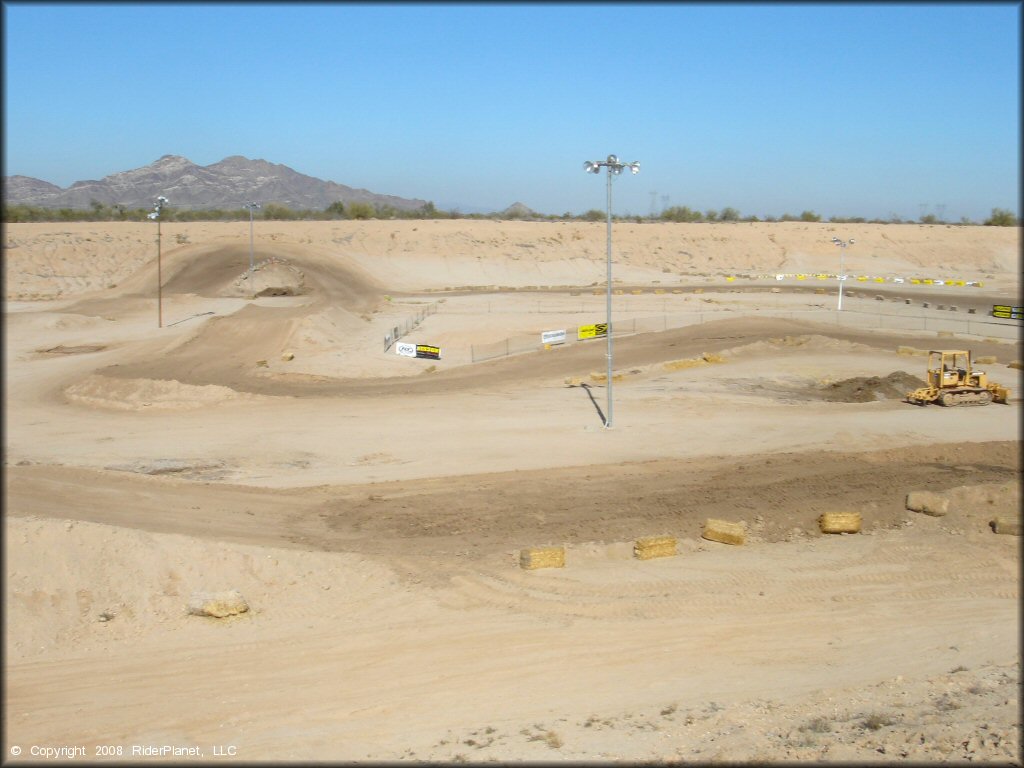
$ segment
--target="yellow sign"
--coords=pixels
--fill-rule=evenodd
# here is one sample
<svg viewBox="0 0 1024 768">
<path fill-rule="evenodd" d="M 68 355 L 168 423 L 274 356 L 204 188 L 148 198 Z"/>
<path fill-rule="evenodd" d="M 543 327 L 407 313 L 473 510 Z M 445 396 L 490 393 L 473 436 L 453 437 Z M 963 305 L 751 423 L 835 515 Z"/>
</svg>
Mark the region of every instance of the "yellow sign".
<svg viewBox="0 0 1024 768">
<path fill-rule="evenodd" d="M 607 323 L 598 323 L 592 325 L 580 326 L 578 329 L 578 339 L 580 340 L 607 336 Z"/>
<path fill-rule="evenodd" d="M 997 318 L 1020 319 L 1024 319 L 1024 307 L 1019 306 L 999 305 L 994 305 L 993 308 L 992 315 Z"/>
</svg>

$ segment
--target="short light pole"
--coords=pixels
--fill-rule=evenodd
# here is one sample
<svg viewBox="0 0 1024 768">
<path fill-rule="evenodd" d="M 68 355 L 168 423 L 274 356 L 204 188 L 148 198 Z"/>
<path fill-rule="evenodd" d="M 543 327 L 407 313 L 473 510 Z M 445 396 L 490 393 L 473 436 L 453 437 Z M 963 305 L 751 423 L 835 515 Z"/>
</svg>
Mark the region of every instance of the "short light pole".
<svg viewBox="0 0 1024 768">
<path fill-rule="evenodd" d="M 161 256 L 161 217 L 163 206 L 168 204 L 168 198 L 159 195 L 154 206 L 154 210 L 147 215 L 149 219 L 156 220 L 158 227 L 158 236 L 157 241 L 158 253 L 158 327 L 162 328 L 162 279 Z"/>
<path fill-rule="evenodd" d="M 843 289 L 846 278 L 844 263 L 844 254 L 847 247 L 855 242 L 852 238 L 847 241 L 841 240 L 833 235 L 832 241 L 836 246 L 840 248 L 840 272 L 838 276 L 839 287 L 838 292 L 838 298 L 837 311 L 841 311 L 842 307 Z"/>
<path fill-rule="evenodd" d="M 640 162 L 621 163 L 616 155 L 609 155 L 606 161 L 584 161 L 584 171 L 597 174 L 603 166 L 607 169 L 607 231 L 606 238 L 607 260 L 606 316 L 607 360 L 607 413 L 604 427 L 609 430 L 613 424 L 613 337 L 611 316 L 612 298 L 612 177 L 621 174 L 627 167 L 634 175 L 639 172 Z"/>
<path fill-rule="evenodd" d="M 248 209 L 250 213 L 250 259 L 249 274 L 250 290 L 252 286 L 254 267 L 253 234 L 253 216 L 254 210 L 262 208 L 260 204 L 255 202 L 248 202 L 243 206 Z"/>
</svg>

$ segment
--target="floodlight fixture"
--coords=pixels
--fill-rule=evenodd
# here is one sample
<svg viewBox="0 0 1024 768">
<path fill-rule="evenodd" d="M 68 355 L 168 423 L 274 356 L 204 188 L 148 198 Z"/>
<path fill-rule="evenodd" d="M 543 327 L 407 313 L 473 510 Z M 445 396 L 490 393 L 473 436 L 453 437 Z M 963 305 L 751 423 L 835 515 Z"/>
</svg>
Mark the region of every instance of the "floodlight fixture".
<svg viewBox="0 0 1024 768">
<path fill-rule="evenodd" d="M 607 361 L 607 412 L 605 416 L 605 428 L 610 429 L 613 424 L 613 330 L 611 318 L 612 304 L 612 178 L 622 173 L 623 169 L 628 167 L 634 176 L 639 172 L 639 161 L 628 163 L 620 162 L 617 155 L 609 154 L 606 161 L 585 161 L 583 171 L 598 174 L 602 166 L 607 168 L 607 233 L 606 237 L 607 255 L 606 317 Z"/>
</svg>

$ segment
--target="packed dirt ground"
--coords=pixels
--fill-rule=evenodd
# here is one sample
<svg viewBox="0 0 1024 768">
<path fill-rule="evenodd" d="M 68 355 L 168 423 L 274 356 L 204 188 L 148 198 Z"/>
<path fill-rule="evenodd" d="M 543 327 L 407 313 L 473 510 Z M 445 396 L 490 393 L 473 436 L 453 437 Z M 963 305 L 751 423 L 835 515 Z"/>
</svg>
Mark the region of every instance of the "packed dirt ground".
<svg viewBox="0 0 1024 768">
<path fill-rule="evenodd" d="M 608 430 L 605 340 L 576 341 L 575 327 L 604 321 L 604 225 L 573 222 L 258 222 L 251 256 L 247 223 L 165 224 L 159 305 L 153 228 L 138 224 L 8 225 L 5 230 L 5 759 L 14 764 L 70 756 L 93 761 L 644 761 L 975 761 L 1020 764 L 1020 390 L 1018 326 L 988 316 L 992 304 L 1019 304 L 1019 228 L 844 224 L 842 236 L 856 238 L 843 312 L 837 312 L 836 281 L 813 277 L 837 269 L 832 224 L 616 225 L 614 322 L 632 331 L 614 337 L 613 426 Z M 968 348 L 1012 395 L 1009 404 L 966 408 L 908 405 L 902 395 L 923 381 L 927 349 Z M 193 609 L 206 592 L 241 596 L 248 610 L 218 619 Z M 746 541 L 732 546 L 702 537 L 708 519 L 742 523 Z M 564 547 L 564 568 L 521 568 L 523 549 Z M 676 538 L 677 555 L 642 561 L 633 543 L 653 535 Z M 818 519 L 836 511 L 860 514 L 860 533 L 822 534 Z M 395 327 L 407 342 L 441 347 L 436 361 L 395 354 Z M 907 508 L 908 494 L 933 492 L 931 514 Z M 545 346 L 540 333 L 568 328 L 567 344 Z M 913 276 L 943 279 L 940 285 L 909 284 Z"/>
</svg>

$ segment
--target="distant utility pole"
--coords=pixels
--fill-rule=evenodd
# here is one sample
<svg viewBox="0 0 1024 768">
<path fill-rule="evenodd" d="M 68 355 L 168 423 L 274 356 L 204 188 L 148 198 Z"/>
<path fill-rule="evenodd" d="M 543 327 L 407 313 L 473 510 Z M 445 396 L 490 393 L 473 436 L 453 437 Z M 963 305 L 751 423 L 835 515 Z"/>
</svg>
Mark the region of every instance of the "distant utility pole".
<svg viewBox="0 0 1024 768">
<path fill-rule="evenodd" d="M 945 204 L 937 204 L 936 207 L 937 213 L 937 217 L 939 222 L 943 222 L 944 220 Z"/>
<path fill-rule="evenodd" d="M 161 217 L 163 208 L 169 203 L 168 199 L 163 196 L 159 196 L 155 202 L 153 211 L 148 214 L 148 218 L 157 222 L 158 231 L 157 234 L 157 249 L 158 283 L 157 287 L 158 321 L 158 327 L 162 329 L 162 278 L 161 255 Z"/>
<path fill-rule="evenodd" d="M 662 207 L 661 208 L 661 212 L 663 213 L 667 210 L 668 204 L 670 197 L 669 195 L 662 195 L 661 198 Z"/>
<path fill-rule="evenodd" d="M 840 271 L 837 278 L 839 282 L 838 295 L 837 312 L 842 310 L 843 287 L 847 276 L 845 271 L 844 258 L 845 249 L 850 245 L 854 244 L 855 240 L 851 238 L 845 242 L 837 237 L 833 236 L 832 239 L 833 244 L 840 248 Z"/>
<path fill-rule="evenodd" d="M 251 201 L 244 204 L 244 207 L 248 209 L 250 214 L 250 255 L 249 278 L 249 287 L 252 291 L 253 280 L 254 264 L 253 233 L 253 218 L 254 210 L 261 208 L 261 204 Z"/>
<path fill-rule="evenodd" d="M 605 418 L 605 429 L 612 429 L 613 403 L 613 331 L 611 315 L 612 308 L 612 178 L 621 174 L 623 170 L 629 169 L 633 175 L 638 174 L 641 164 L 637 161 L 627 163 L 621 162 L 616 155 L 608 155 L 607 161 L 584 161 L 584 172 L 598 174 L 603 166 L 607 171 L 607 229 L 606 240 L 607 262 L 606 316 L 607 360 L 607 414 Z"/>
</svg>

